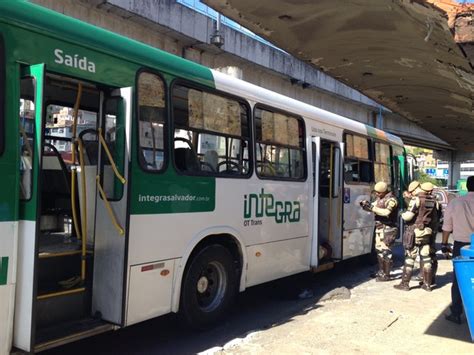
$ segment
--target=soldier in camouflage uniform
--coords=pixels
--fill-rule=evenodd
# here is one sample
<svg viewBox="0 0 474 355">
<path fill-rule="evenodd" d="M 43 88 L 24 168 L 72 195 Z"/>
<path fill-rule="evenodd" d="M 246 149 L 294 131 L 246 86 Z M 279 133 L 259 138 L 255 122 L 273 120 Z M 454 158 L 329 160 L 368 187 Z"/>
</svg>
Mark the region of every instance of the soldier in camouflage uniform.
<svg viewBox="0 0 474 355">
<path fill-rule="evenodd" d="M 433 185 L 429 183 L 423 185 L 423 189 L 424 187 L 426 193 L 432 195 L 436 199 L 436 203 L 435 210 L 432 217 L 430 227 L 433 231 L 431 235 L 429 243 L 430 247 L 430 257 L 432 265 L 432 275 L 431 286 L 436 285 L 436 275 L 438 267 L 438 262 L 436 254 L 436 237 L 439 227 L 441 208 L 438 201 L 437 202 L 436 196 L 432 194 L 433 189 Z M 420 259 L 420 272 L 415 281 L 419 281 L 419 286 L 423 285 L 423 264 Z"/>
<path fill-rule="evenodd" d="M 384 182 L 379 182 L 373 187 L 377 198 L 372 204 L 365 200 L 360 202 L 361 207 L 365 210 L 374 213 L 376 226 L 375 235 L 375 247 L 377 252 L 377 256 L 379 269 L 376 280 L 379 281 L 386 281 L 390 280 L 390 272 L 393 263 L 392 258 L 392 252 L 391 248 L 398 234 L 397 222 L 398 216 L 398 204 L 397 200 L 392 193 L 388 191 L 388 185 Z"/>
<path fill-rule="evenodd" d="M 402 214 L 402 218 L 407 222 L 407 229 L 405 230 L 403 243 L 405 248 L 405 261 L 401 283 L 394 286 L 396 289 L 410 291 L 409 283 L 412 276 L 415 260 L 418 255 L 420 256 L 420 263 L 423 269 L 423 279 L 422 290 L 431 291 L 433 272 L 432 261 L 430 255 L 430 246 L 432 234 L 436 232 L 432 228 L 432 222 L 437 214 L 438 206 L 436 199 L 431 193 L 433 186 L 431 183 L 423 183 L 413 191 L 411 200 L 408 209 Z"/>
</svg>

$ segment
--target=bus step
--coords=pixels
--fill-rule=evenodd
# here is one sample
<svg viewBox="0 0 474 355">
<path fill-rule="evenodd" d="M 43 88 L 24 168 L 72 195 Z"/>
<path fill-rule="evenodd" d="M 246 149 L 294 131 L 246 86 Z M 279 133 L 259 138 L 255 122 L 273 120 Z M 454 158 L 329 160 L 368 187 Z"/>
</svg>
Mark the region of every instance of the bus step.
<svg viewBox="0 0 474 355">
<path fill-rule="evenodd" d="M 44 251 L 39 253 L 38 257 L 41 259 L 57 257 L 63 257 L 67 256 L 80 255 L 82 251 L 78 250 L 74 250 L 72 251 L 54 252 L 48 251 Z"/>
<path fill-rule="evenodd" d="M 40 235 L 39 240 L 39 248 L 38 253 L 40 258 L 56 256 L 56 255 L 61 256 L 71 254 L 69 255 L 74 255 L 74 252 L 80 254 L 82 245 L 81 246 L 81 241 L 75 238 L 69 238 L 61 234 L 53 234 L 49 235 Z"/>
<path fill-rule="evenodd" d="M 114 325 L 98 319 L 88 318 L 70 322 L 58 324 L 50 327 L 37 330 L 36 344 L 33 352 L 39 352 L 89 337 L 90 336 L 113 330 L 117 327 Z"/>
<path fill-rule="evenodd" d="M 41 293 L 37 296 L 37 300 L 41 300 L 49 298 L 57 297 L 79 293 L 86 291 L 86 287 L 78 287 L 76 288 L 69 289 L 67 290 L 63 290 L 51 292 Z"/>
<path fill-rule="evenodd" d="M 46 327 L 46 328 L 55 324 L 82 319 L 89 316 L 91 304 L 91 289 L 83 286 L 67 290 L 62 290 L 58 292 L 51 292 L 40 295 L 36 303 L 36 324 L 38 328 Z"/>
</svg>

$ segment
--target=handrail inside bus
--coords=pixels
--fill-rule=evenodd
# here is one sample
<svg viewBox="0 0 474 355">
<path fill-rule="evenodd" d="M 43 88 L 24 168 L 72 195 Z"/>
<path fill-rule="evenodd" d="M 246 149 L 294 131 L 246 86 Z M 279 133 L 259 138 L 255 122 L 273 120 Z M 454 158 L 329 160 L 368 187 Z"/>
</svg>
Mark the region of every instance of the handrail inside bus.
<svg viewBox="0 0 474 355">
<path fill-rule="evenodd" d="M 125 233 L 124 228 L 120 225 L 110 203 L 102 186 L 100 180 L 101 180 L 100 173 L 99 169 L 99 173 L 96 177 L 96 183 L 100 194 L 103 200 L 108 213 L 114 226 L 117 230 L 122 237 Z M 98 131 L 99 144 L 102 146 L 108 158 L 112 168 L 115 175 L 123 185 L 126 183 L 126 179 L 122 176 L 118 170 L 115 162 L 103 136 L 102 128 L 99 128 Z"/>
<path fill-rule="evenodd" d="M 81 262 L 81 280 L 85 281 L 86 267 L 86 262 L 85 258 L 86 254 L 87 232 L 87 199 L 86 180 L 84 158 L 84 147 L 82 139 L 76 138 L 79 145 L 79 159 L 81 170 L 81 177 L 82 199 L 82 204 L 84 212 L 81 217 L 82 225 L 82 232 L 81 255 L 82 255 Z"/>
<path fill-rule="evenodd" d="M 71 143 L 72 152 L 71 153 L 72 157 L 71 174 L 71 203 L 73 222 L 76 234 L 81 240 L 81 281 L 84 282 L 86 277 L 86 253 L 87 231 L 87 214 L 86 212 L 81 215 L 81 230 L 79 227 L 76 208 L 76 172 L 77 168 L 76 163 L 76 142 L 79 146 L 79 162 L 81 169 L 81 174 L 82 200 L 83 210 L 86 211 L 86 202 L 87 204 L 86 188 L 83 147 L 82 141 L 77 139 L 77 121 L 79 108 L 82 95 L 82 84 L 78 82 L 78 90 L 76 100 L 74 107 Z"/>
<path fill-rule="evenodd" d="M 96 181 L 99 192 L 104 202 L 105 206 L 114 226 L 122 237 L 125 233 L 125 231 L 121 225 L 119 224 L 115 215 L 109 201 L 108 200 L 104 190 L 103 189 L 100 182 L 100 175 L 96 175 Z"/>
<path fill-rule="evenodd" d="M 78 90 L 75 105 L 74 104 L 73 119 L 72 132 L 71 143 L 72 147 L 71 152 L 71 158 L 72 162 L 71 169 L 71 203 L 72 213 L 74 228 L 78 237 L 81 238 L 82 236 L 78 222 L 76 207 L 76 172 L 76 144 L 77 122 L 78 114 L 82 93 L 82 85 L 80 82 L 78 85 Z"/>
<path fill-rule="evenodd" d="M 106 143 L 105 139 L 103 136 L 102 130 L 100 127 L 98 130 L 98 135 L 100 144 L 102 145 L 107 155 L 112 168 L 116 176 L 120 181 L 123 185 L 124 184 L 126 183 L 126 179 L 122 176 L 118 170 L 115 162 Z"/>
</svg>

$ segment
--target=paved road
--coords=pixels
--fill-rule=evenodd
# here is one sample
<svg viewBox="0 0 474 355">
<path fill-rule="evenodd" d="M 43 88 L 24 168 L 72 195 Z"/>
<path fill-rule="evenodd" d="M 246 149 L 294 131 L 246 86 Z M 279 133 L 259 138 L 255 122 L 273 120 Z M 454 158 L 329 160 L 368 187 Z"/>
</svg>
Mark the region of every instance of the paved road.
<svg viewBox="0 0 474 355">
<path fill-rule="evenodd" d="M 318 349 L 327 353 L 336 353 L 341 350 L 336 347 L 342 345 L 345 350 L 364 351 L 363 347 L 353 345 L 343 346 L 341 342 L 350 337 L 357 336 L 358 322 L 366 328 L 374 327 L 369 333 L 369 337 L 384 332 L 386 327 L 395 317 L 392 309 L 381 317 L 374 313 L 374 322 L 364 316 L 364 312 L 374 307 L 384 307 L 380 305 L 384 291 L 392 294 L 393 299 L 400 297 L 401 303 L 396 319 L 405 319 L 408 323 L 416 319 L 417 307 L 424 303 L 411 302 L 411 309 L 404 292 L 393 290 L 392 285 L 376 283 L 370 277 L 371 266 L 360 259 L 357 259 L 338 264 L 336 268 L 316 275 L 305 273 L 251 288 L 239 296 L 236 306 L 223 324 L 209 331 L 197 332 L 184 328 L 175 315 L 169 315 L 114 332 L 94 337 L 49 351 L 47 354 L 73 353 L 88 354 L 112 353 L 131 354 L 189 354 L 207 351 L 213 349 L 219 352 L 244 353 L 277 352 L 318 352 Z M 431 294 L 443 301 L 442 310 L 449 302 L 449 292 L 447 284 L 451 278 L 448 270 L 439 279 L 443 287 L 443 292 L 429 294 L 421 290 L 413 290 L 409 294 L 412 299 L 416 300 L 420 297 L 431 296 L 432 302 L 438 302 Z M 467 343 L 468 333 L 466 325 L 457 328 L 427 319 L 426 321 L 439 325 L 451 327 L 445 336 L 457 338 L 452 341 L 463 343 L 458 350 L 462 352 L 465 346 L 472 345 Z M 328 292 L 342 286 L 352 291 L 351 299 L 344 301 L 320 302 L 320 298 Z M 304 344 L 310 338 L 318 339 L 319 345 L 329 334 L 325 327 L 343 332 L 345 327 L 349 333 L 340 333 L 335 344 L 329 343 L 323 348 L 318 348 L 316 344 L 307 344 L 305 348 L 299 348 L 297 343 Z M 379 352 L 384 349 L 379 343 L 364 350 Z M 308 298 L 302 299 L 298 297 L 305 290 L 313 294 Z M 354 320 L 351 324 L 343 317 L 350 312 L 355 312 L 351 316 Z M 258 330 L 258 337 L 238 340 Z M 397 253 L 398 266 L 400 266 L 402 249 L 398 246 Z M 442 268 L 449 270 L 450 262 L 445 260 Z M 444 340 L 437 334 L 432 334 L 436 340 Z M 436 315 L 440 320 L 443 314 L 437 311 Z M 435 329 L 439 333 L 443 333 L 444 329 Z M 359 321 L 355 320 L 358 315 L 363 318 Z M 304 337 L 297 341 L 298 336 Z M 405 352 L 410 353 L 410 347 Z"/>
</svg>

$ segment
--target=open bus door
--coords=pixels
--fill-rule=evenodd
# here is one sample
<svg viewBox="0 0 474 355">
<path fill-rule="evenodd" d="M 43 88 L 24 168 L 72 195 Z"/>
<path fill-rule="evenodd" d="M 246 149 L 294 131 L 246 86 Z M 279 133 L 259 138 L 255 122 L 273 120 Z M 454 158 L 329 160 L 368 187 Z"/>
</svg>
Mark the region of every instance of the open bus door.
<svg viewBox="0 0 474 355">
<path fill-rule="evenodd" d="M 97 189 L 97 200 L 95 230 L 94 267 L 92 307 L 93 312 L 98 312 L 101 318 L 115 324 L 123 325 L 124 277 L 126 258 L 126 238 L 128 198 L 128 177 L 130 153 L 130 139 L 132 104 L 132 88 L 122 88 L 114 91 L 104 100 L 101 127 L 98 132 L 99 143 L 99 171 L 96 177 Z"/>
<path fill-rule="evenodd" d="M 342 144 L 338 142 L 326 140 L 319 137 L 312 137 L 313 193 L 313 227 L 311 267 L 316 268 L 321 267 L 321 264 L 342 259 L 343 206 L 342 179 L 343 153 Z"/>
<path fill-rule="evenodd" d="M 132 90 L 128 88 L 118 89 L 81 81 L 66 76 L 45 72 L 45 66 L 41 64 L 23 68 L 20 89 L 20 146 L 21 150 L 20 179 L 20 203 L 18 265 L 13 345 L 23 351 L 40 351 L 94 334 L 106 331 L 124 323 L 124 285 L 125 281 L 127 212 Z M 72 122 L 59 124 L 51 120 L 50 109 L 60 112 L 73 112 Z M 58 131 L 71 133 L 67 136 L 60 136 Z"/>
<path fill-rule="evenodd" d="M 19 129 L 20 151 L 20 192 L 19 213 L 17 278 L 13 338 L 13 345 L 25 351 L 31 351 L 35 332 L 34 325 L 33 309 L 37 291 L 35 286 L 36 282 L 35 273 L 36 255 L 40 221 L 40 216 L 38 212 L 41 196 L 41 192 L 39 188 L 41 183 L 40 174 L 42 163 L 43 140 L 42 136 L 43 126 L 43 89 L 45 68 L 44 63 L 22 68 L 20 83 L 20 106 Z"/>
</svg>

